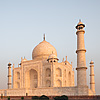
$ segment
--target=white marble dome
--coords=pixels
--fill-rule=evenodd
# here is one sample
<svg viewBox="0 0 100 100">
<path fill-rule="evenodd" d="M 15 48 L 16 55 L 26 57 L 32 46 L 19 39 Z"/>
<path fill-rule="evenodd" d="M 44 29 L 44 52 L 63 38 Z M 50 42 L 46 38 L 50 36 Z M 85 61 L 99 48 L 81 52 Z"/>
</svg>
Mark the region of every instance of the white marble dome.
<svg viewBox="0 0 100 100">
<path fill-rule="evenodd" d="M 94 64 L 95 63 L 91 60 L 90 64 Z"/>
<path fill-rule="evenodd" d="M 44 40 L 38 44 L 33 50 L 32 55 L 32 59 L 40 59 L 44 58 L 48 59 L 49 55 L 51 55 L 53 51 L 54 56 L 55 54 L 57 57 L 57 52 L 55 48 L 53 47 L 55 46 L 53 46 L 48 42 Z"/>
</svg>

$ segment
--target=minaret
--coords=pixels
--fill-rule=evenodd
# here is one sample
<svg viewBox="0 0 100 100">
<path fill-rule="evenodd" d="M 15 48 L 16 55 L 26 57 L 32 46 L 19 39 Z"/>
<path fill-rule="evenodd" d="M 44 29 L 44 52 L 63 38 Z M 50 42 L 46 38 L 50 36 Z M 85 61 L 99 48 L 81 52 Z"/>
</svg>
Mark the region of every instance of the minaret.
<svg viewBox="0 0 100 100">
<path fill-rule="evenodd" d="M 12 88 L 11 77 L 11 63 L 9 63 L 8 66 L 8 89 L 11 89 Z"/>
<path fill-rule="evenodd" d="M 95 94 L 95 86 L 94 73 L 94 62 L 92 60 L 90 63 L 90 88 Z"/>
<path fill-rule="evenodd" d="M 86 52 L 84 40 L 84 34 L 85 32 L 83 28 L 86 26 L 80 21 L 79 22 L 76 27 L 77 31 L 76 33 L 77 37 L 77 51 L 76 49 L 77 57 L 77 69 L 76 67 L 77 73 L 77 84 L 78 88 L 80 86 L 87 86 L 86 75 L 86 69 L 87 69 L 86 65 L 85 52 Z"/>
</svg>

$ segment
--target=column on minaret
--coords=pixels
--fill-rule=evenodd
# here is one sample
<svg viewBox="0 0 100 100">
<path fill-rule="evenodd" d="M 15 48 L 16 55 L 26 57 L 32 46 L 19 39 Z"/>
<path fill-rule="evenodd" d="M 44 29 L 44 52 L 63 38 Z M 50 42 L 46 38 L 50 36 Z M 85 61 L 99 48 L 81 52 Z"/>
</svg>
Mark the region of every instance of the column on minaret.
<svg viewBox="0 0 100 100">
<path fill-rule="evenodd" d="M 8 66 L 8 89 L 11 89 L 12 87 L 11 76 L 12 78 L 11 73 L 11 63 L 9 63 Z"/>
<path fill-rule="evenodd" d="M 13 82 L 12 80 L 13 84 L 12 82 L 12 88 L 14 88 L 15 84 L 14 83 L 15 79 L 14 68 L 15 65 L 13 64 L 12 69 L 13 74 L 12 72 L 12 74 L 13 78 L 12 76 L 13 80 L 12 78 Z"/>
<path fill-rule="evenodd" d="M 58 62 L 59 58 L 58 60 L 57 56 L 52 53 L 48 58 L 47 60 L 51 65 L 51 87 L 55 87 L 56 86 L 55 81 L 55 63 Z"/>
<path fill-rule="evenodd" d="M 77 57 L 77 69 L 76 67 L 77 73 L 77 86 L 87 86 L 86 75 L 86 69 L 87 69 L 86 65 L 85 52 L 86 52 L 84 40 L 84 34 L 85 32 L 83 28 L 86 26 L 80 21 L 79 22 L 76 27 L 77 31 L 76 33 L 77 37 L 77 51 L 76 49 Z"/>
<path fill-rule="evenodd" d="M 95 94 L 95 86 L 94 73 L 94 62 L 92 60 L 90 63 L 90 88 Z"/>
</svg>

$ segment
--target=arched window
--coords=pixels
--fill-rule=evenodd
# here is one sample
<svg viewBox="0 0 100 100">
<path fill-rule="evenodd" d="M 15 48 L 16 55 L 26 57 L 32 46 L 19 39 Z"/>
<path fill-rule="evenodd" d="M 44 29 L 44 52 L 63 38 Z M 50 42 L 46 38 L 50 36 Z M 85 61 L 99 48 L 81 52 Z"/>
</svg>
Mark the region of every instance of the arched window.
<svg viewBox="0 0 100 100">
<path fill-rule="evenodd" d="M 37 88 L 37 83 L 36 84 L 35 82 L 34 87 Z"/>
<path fill-rule="evenodd" d="M 60 80 L 57 80 L 56 83 L 57 87 L 61 87 L 62 84 Z"/>
<path fill-rule="evenodd" d="M 68 77 L 68 81 L 70 87 L 71 85 L 71 72 L 69 70 Z"/>
<path fill-rule="evenodd" d="M 66 79 L 65 81 L 65 87 L 66 85 Z"/>
<path fill-rule="evenodd" d="M 51 81 L 49 80 L 46 81 L 46 86 L 49 87 L 51 86 Z"/>
<path fill-rule="evenodd" d="M 21 83 L 17 82 L 17 88 L 20 88 L 20 84 Z"/>
<path fill-rule="evenodd" d="M 35 74 L 34 77 L 34 79 L 37 79 L 37 74 Z"/>
<path fill-rule="evenodd" d="M 20 74 L 21 73 L 17 72 L 17 79 L 20 79 Z"/>
<path fill-rule="evenodd" d="M 46 77 L 51 77 L 51 72 L 50 68 L 47 68 L 46 71 Z"/>
<path fill-rule="evenodd" d="M 56 71 L 56 75 L 57 77 L 61 77 L 62 75 L 61 69 L 59 68 L 57 68 Z"/>
<path fill-rule="evenodd" d="M 64 71 L 64 77 L 66 77 L 66 68 Z"/>
<path fill-rule="evenodd" d="M 30 76 L 30 88 L 37 88 L 38 86 L 37 87 L 38 81 L 38 74 L 36 70 L 32 69 L 28 72 L 30 73 L 29 78 Z M 28 81 L 27 80 L 27 82 L 28 82 Z"/>
</svg>

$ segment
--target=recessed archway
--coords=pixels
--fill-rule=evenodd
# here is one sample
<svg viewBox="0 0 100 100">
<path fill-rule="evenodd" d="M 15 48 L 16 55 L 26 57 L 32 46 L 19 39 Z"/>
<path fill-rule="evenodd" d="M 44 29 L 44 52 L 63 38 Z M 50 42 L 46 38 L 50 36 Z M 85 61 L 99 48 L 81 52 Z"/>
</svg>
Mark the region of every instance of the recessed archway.
<svg viewBox="0 0 100 100">
<path fill-rule="evenodd" d="M 46 71 L 46 77 L 51 77 L 51 72 L 50 68 L 47 68 Z"/>
<path fill-rule="evenodd" d="M 62 85 L 62 84 L 61 80 L 57 80 L 56 83 L 57 87 L 61 87 Z"/>
<path fill-rule="evenodd" d="M 30 69 L 30 70 L 26 72 L 25 82 L 26 84 L 26 88 L 37 88 L 38 86 L 38 72 L 36 70 L 32 69 Z"/>
<path fill-rule="evenodd" d="M 70 87 L 71 85 L 71 72 L 69 70 L 68 77 L 68 81 Z"/>
<path fill-rule="evenodd" d="M 20 83 L 18 82 L 16 82 L 16 84 L 15 88 L 20 88 Z"/>
<path fill-rule="evenodd" d="M 20 72 L 16 72 L 16 79 L 20 79 Z"/>
<path fill-rule="evenodd" d="M 51 87 L 51 81 L 49 80 L 46 81 L 46 86 L 49 87 Z"/>
<path fill-rule="evenodd" d="M 56 75 L 57 77 L 61 77 L 62 75 L 61 69 L 59 68 L 57 68 L 56 71 Z"/>
</svg>

